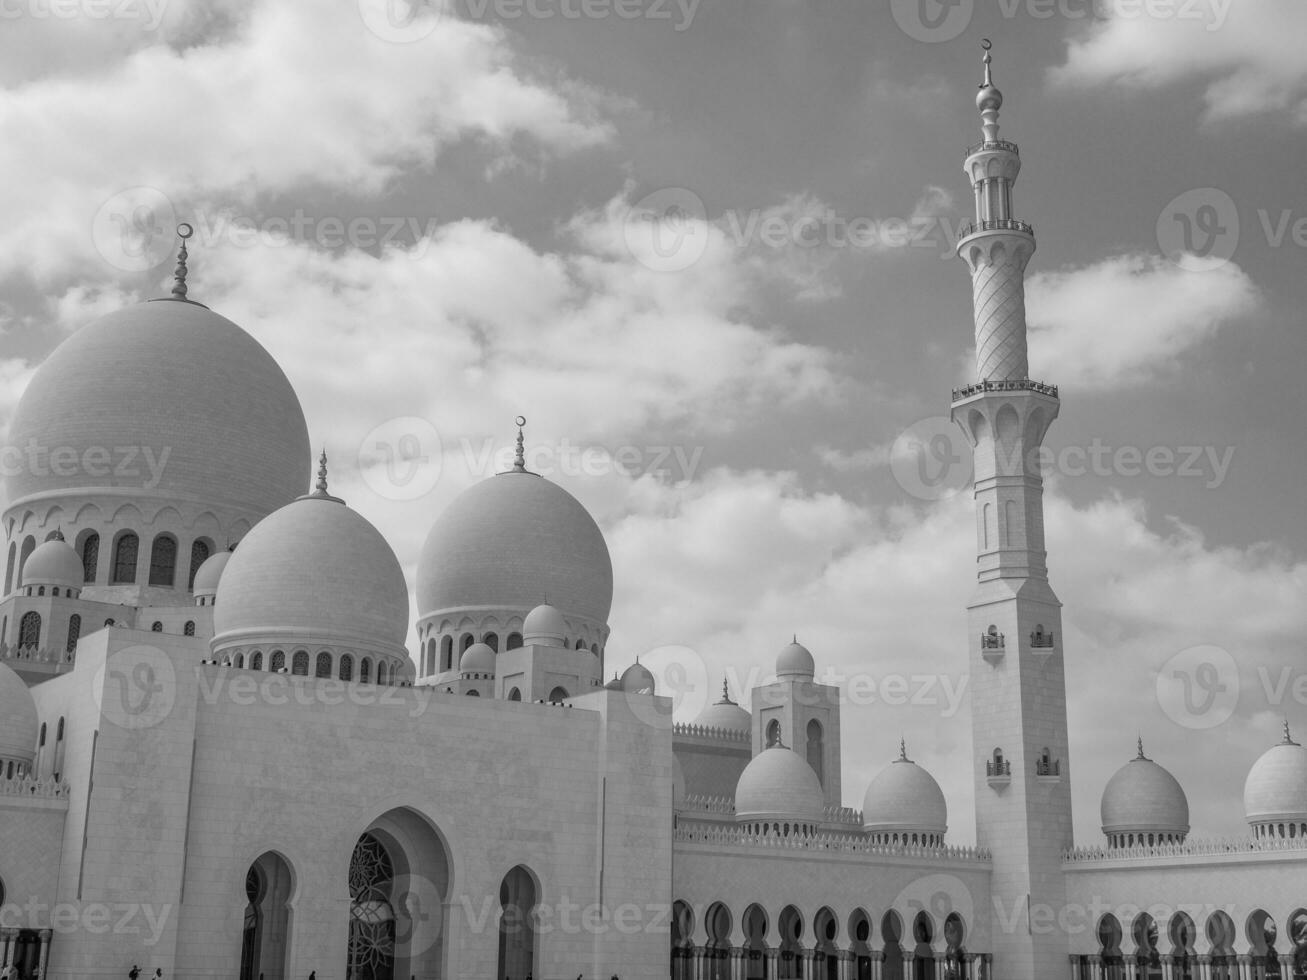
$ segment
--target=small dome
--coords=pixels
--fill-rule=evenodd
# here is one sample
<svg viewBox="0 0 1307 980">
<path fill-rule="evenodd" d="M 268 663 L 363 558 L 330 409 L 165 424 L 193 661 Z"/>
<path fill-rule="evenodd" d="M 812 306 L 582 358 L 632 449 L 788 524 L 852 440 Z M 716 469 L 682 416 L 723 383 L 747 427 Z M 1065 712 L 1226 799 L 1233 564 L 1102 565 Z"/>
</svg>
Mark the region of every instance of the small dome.
<svg viewBox="0 0 1307 980">
<path fill-rule="evenodd" d="M 901 750 L 901 756 L 880 772 L 871 782 L 864 796 L 863 807 L 863 830 L 878 832 L 905 832 L 943 835 L 947 828 L 947 805 L 939 785 L 926 770 L 907 758 L 905 750 Z"/>
<path fill-rule="evenodd" d="M 1286 822 L 1301 822 L 1307 819 L 1307 749 L 1293 741 L 1286 723 L 1282 742 L 1265 752 L 1250 769 L 1244 786 L 1244 803 L 1246 818 L 1250 824 L 1281 821 Z"/>
<path fill-rule="evenodd" d="M 194 595 L 198 597 L 212 596 L 216 594 L 221 577 L 233 553 L 231 549 L 213 554 L 201 564 L 195 575 L 193 589 Z"/>
<path fill-rule="evenodd" d="M 213 650 L 240 643 L 271 642 L 314 644 L 330 643 L 402 657 L 407 661 L 408 594 L 403 572 L 390 546 L 371 523 L 337 499 L 321 493 L 299 498 L 260 521 L 244 538 L 221 575 L 215 603 Z"/>
<path fill-rule="evenodd" d="M 790 678 L 811 680 L 815 672 L 815 660 L 807 648 L 797 642 L 796 637 L 793 642 L 785 647 L 777 657 L 775 670 L 778 678 Z"/>
<path fill-rule="evenodd" d="M 612 679 L 604 685 L 605 689 L 613 691 L 622 691 L 622 685 L 620 677 L 615 673 Z"/>
<path fill-rule="evenodd" d="M 39 717 L 33 696 L 24 681 L 7 665 L 0 662 L 0 760 L 16 760 L 30 765 L 34 759 L 39 730 Z"/>
<path fill-rule="evenodd" d="M 611 559 L 601 531 L 586 509 L 561 487 L 536 474 L 514 470 L 481 481 L 459 495 L 434 523 L 422 549 L 417 578 L 417 601 L 421 618 L 444 611 L 492 607 L 529 609 L 545 596 L 570 616 L 582 617 L 597 625 L 606 624 L 612 602 L 613 582 Z"/>
<path fill-rule="evenodd" d="M 462 654 L 459 664 L 459 671 L 464 674 L 469 673 L 494 675 L 496 671 L 495 653 L 487 644 L 478 642 L 473 644 Z"/>
<path fill-rule="evenodd" d="M 524 619 L 522 632 L 524 644 L 533 644 L 547 646 L 566 646 L 567 627 L 561 612 L 552 605 L 542 604 L 533 608 Z"/>
<path fill-rule="evenodd" d="M 648 669 L 636 662 L 625 670 L 621 676 L 621 689 L 628 693 L 655 694 L 655 677 Z"/>
<path fill-rule="evenodd" d="M 722 698 L 715 703 L 706 706 L 694 720 L 693 724 L 700 726 L 720 729 L 750 731 L 752 726 L 752 717 L 748 711 L 730 699 L 725 681 L 723 681 Z"/>
<path fill-rule="evenodd" d="M 1125 833 L 1158 833 L 1185 836 L 1189 830 L 1189 808 L 1186 796 L 1180 784 L 1168 770 L 1144 756 L 1141 743 L 1138 756 L 1121 767 L 1109 780 L 1102 795 L 1100 811 L 1103 831 L 1106 835 Z"/>
<path fill-rule="evenodd" d="M 685 801 L 686 796 L 686 782 L 684 772 L 678 758 L 673 754 L 673 802 L 675 806 Z"/>
<path fill-rule="evenodd" d="M 735 789 L 735 812 L 738 820 L 776 819 L 818 822 L 824 813 L 823 791 L 816 773 L 798 753 L 778 743 L 758 753 L 741 774 Z"/>
<path fill-rule="evenodd" d="M 70 586 L 80 588 L 83 583 L 84 571 L 81 560 L 75 550 L 60 536 L 43 543 L 33 550 L 23 568 L 22 579 L 23 585 Z"/>
</svg>

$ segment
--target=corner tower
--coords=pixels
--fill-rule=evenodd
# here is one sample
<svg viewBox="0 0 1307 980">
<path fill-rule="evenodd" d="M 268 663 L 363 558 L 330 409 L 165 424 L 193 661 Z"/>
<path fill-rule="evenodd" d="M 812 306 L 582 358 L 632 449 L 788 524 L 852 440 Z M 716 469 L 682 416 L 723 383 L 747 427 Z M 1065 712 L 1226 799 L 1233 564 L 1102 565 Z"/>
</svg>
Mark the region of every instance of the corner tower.
<svg viewBox="0 0 1307 980">
<path fill-rule="evenodd" d="M 977 588 L 968 605 L 978 843 L 993 853 L 992 896 L 1006 926 L 994 931 L 995 970 L 1014 979 L 1055 976 L 1066 970 L 1067 938 L 1047 924 L 1066 903 L 1061 853 L 1073 843 L 1065 686 L 1059 602 L 1047 580 L 1039 448 L 1060 407 L 1056 387 L 1029 379 L 1024 289 L 1024 272 L 1036 246 L 1032 226 L 1014 217 L 1012 189 L 1022 166 L 1017 145 L 998 137 L 1002 95 L 992 82 L 990 43 L 985 40 L 984 77 L 977 98 L 984 139 L 968 149 L 964 166 L 974 188 L 975 220 L 963 226 L 957 250 L 972 275 L 977 381 L 953 392 L 952 415 L 973 448 L 977 528 Z M 1034 909 L 1043 913 L 1043 928 L 1029 920 Z"/>
</svg>

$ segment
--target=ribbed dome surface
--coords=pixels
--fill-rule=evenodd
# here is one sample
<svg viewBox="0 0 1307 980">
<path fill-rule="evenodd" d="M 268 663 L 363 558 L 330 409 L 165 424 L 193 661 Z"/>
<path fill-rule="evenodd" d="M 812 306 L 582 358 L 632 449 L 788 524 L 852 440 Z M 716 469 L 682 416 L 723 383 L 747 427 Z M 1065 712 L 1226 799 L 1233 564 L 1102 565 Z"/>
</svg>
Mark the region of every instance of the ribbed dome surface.
<svg viewBox="0 0 1307 980">
<path fill-rule="evenodd" d="M 23 585 L 51 585 L 80 587 L 84 578 L 84 570 L 80 559 L 76 552 L 66 541 L 54 539 L 43 543 L 34 549 L 23 568 Z"/>
<path fill-rule="evenodd" d="M 902 831 L 944 834 L 947 828 L 947 805 L 943 794 L 937 782 L 926 770 L 910 760 L 901 757 L 881 771 L 871 782 L 864 796 L 863 807 L 863 827 L 869 831 Z"/>
<path fill-rule="evenodd" d="M 1140 757 L 1127 762 L 1109 780 L 1102 794 L 1100 812 L 1103 832 L 1107 834 L 1127 832 L 1163 832 L 1187 834 L 1189 829 L 1189 808 L 1186 796 L 1180 784 L 1168 770 L 1149 759 Z"/>
<path fill-rule="evenodd" d="M 215 594 L 224 571 L 233 553 L 232 551 L 222 551 L 214 554 L 204 561 L 196 572 L 193 589 L 194 595 L 211 595 Z"/>
<path fill-rule="evenodd" d="M 815 671 L 815 662 L 813 656 L 807 648 L 795 641 L 783 648 L 777 657 L 775 669 L 778 678 L 790 677 L 804 679 L 811 679 Z"/>
<path fill-rule="evenodd" d="M 488 606 L 530 609 L 546 600 L 568 615 L 579 615 L 604 625 L 611 607 L 613 584 L 611 560 L 600 529 L 581 504 L 554 483 L 531 473 L 509 472 L 482 481 L 459 495 L 433 525 L 424 546 L 418 570 L 417 599 L 421 616 L 445 610 Z"/>
<path fill-rule="evenodd" d="M 214 610 L 214 647 L 256 638 L 268 631 L 298 630 L 339 643 L 394 652 L 401 656 L 408 625 L 407 589 L 402 570 L 391 548 L 378 531 L 358 513 L 329 497 L 304 497 L 267 516 L 247 534 L 229 560 L 219 583 Z"/>
<path fill-rule="evenodd" d="M 1307 749 L 1285 737 L 1285 741 L 1268 750 L 1252 766 L 1247 777 L 1244 790 L 1244 803 L 1246 818 L 1251 823 L 1271 820 L 1300 821 L 1307 820 Z"/>
<path fill-rule="evenodd" d="M 75 332 L 40 365 L 15 410 L 8 439 L 15 446 L 69 447 L 91 465 L 75 465 L 72 475 L 56 475 L 51 466 L 24 466 L 7 480 L 8 501 L 65 489 L 131 488 L 154 498 L 240 506 L 268 513 L 304 492 L 311 454 L 302 410 L 288 379 L 267 351 L 233 322 L 196 304 L 158 300 L 111 313 Z M 147 447 L 163 468 L 156 486 L 143 454 Z M 135 459 L 125 460 L 115 447 L 136 447 Z M 106 465 L 96 454 L 107 450 L 112 458 Z"/>
<path fill-rule="evenodd" d="M 821 818 L 824 808 L 823 792 L 817 775 L 804 759 L 793 750 L 783 745 L 773 745 L 757 755 L 741 773 L 735 791 L 735 808 L 737 819 L 777 818 L 816 821 Z"/>
<path fill-rule="evenodd" d="M 496 668 L 495 653 L 486 643 L 473 643 L 462 655 L 459 662 L 459 672 L 466 673 L 495 674 Z"/>
<path fill-rule="evenodd" d="M 9 666 L 0 662 L 0 759 L 16 759 L 30 764 L 34 758 L 39 727 L 39 718 L 34 700 L 26 684 Z"/>
</svg>

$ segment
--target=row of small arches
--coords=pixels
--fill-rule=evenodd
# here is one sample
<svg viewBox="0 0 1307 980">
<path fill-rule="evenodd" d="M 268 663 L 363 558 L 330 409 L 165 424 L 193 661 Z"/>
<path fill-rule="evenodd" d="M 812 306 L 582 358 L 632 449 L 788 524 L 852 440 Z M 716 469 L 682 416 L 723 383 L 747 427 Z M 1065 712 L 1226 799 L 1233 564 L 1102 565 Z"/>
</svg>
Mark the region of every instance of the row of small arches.
<svg viewBox="0 0 1307 980">
<path fill-rule="evenodd" d="M 1254 838 L 1263 839 L 1281 838 L 1282 839 L 1307 838 L 1307 822 L 1296 823 L 1292 822 L 1269 822 L 1255 824 L 1252 828 Z"/>
<path fill-rule="evenodd" d="M 321 651 L 312 659 L 308 651 L 301 649 L 291 654 L 289 669 L 287 665 L 287 654 L 282 650 L 272 650 L 265 659 L 264 651 L 238 652 L 225 657 L 221 662 L 224 666 L 259 671 L 266 670 L 273 672 L 285 672 L 299 676 L 309 676 L 311 663 L 313 668 L 312 676 L 318 679 L 334 679 L 382 685 L 396 685 L 401 681 L 399 665 L 378 658 L 374 668 L 373 659 L 364 655 L 357 662 L 357 678 L 355 657 L 345 652 L 336 659 L 329 651 Z"/>
<path fill-rule="evenodd" d="M 137 532 L 122 529 L 114 536 L 110 553 L 110 572 L 106 585 L 133 584 L 137 581 L 141 542 Z M 159 532 L 151 542 L 147 581 L 150 586 L 172 588 L 177 586 L 176 578 L 179 546 L 177 537 L 169 532 Z M 11 542 L 8 553 L 4 592 L 5 596 L 22 586 L 23 571 L 27 560 L 38 544 L 34 535 L 27 535 L 20 548 L 16 542 Z M 101 541 L 99 532 L 87 530 L 78 535 L 75 549 L 82 561 L 84 584 L 95 584 L 98 576 Z M 208 538 L 199 538 L 192 542 L 186 588 L 191 591 L 198 568 L 213 554 L 214 546 Z M 47 534 L 45 541 L 53 540 L 59 532 L 55 529 Z"/>
<path fill-rule="evenodd" d="M 38 650 L 41 646 L 43 621 L 40 613 L 34 610 L 24 613 L 20 619 L 16 648 L 24 650 Z M 69 616 L 64 649 L 66 653 L 73 653 L 79 640 L 82 628 L 82 618 L 80 614 L 73 614 Z M 196 622 L 188 619 L 183 626 L 183 636 L 195 636 Z M 163 621 L 153 621 L 150 631 L 158 633 L 163 632 Z M 6 635 L 8 618 L 0 622 L 0 638 Z M 110 618 L 104 621 L 104 627 L 116 626 L 115 620 Z"/>
<path fill-rule="evenodd" d="M 494 630 L 482 633 L 479 640 L 474 632 L 464 632 L 458 638 L 456 648 L 454 636 L 447 634 L 438 639 L 433 636 L 426 640 L 423 651 L 421 676 L 429 676 L 446 672 L 456 669 L 455 648 L 460 656 L 476 642 L 484 643 L 496 653 L 500 652 L 500 634 Z M 523 636 L 519 631 L 512 631 L 504 637 L 504 650 L 511 650 L 523 647 Z M 601 653 L 599 644 L 591 642 L 588 647 L 583 639 L 577 639 L 573 647 L 578 650 L 587 650 L 597 656 Z"/>
<path fill-rule="evenodd" d="M 1274 955 L 1279 932 L 1273 917 L 1263 909 L 1256 909 L 1245 918 L 1244 930 L 1249 952 L 1258 955 Z M 1215 910 L 1207 917 L 1204 927 L 1212 958 L 1235 956 L 1238 931 L 1233 919 L 1225 910 Z M 1130 933 L 1134 943 L 1133 956 L 1145 962 L 1161 955 L 1159 924 L 1149 912 L 1141 912 L 1132 920 Z M 1192 918 L 1184 911 L 1176 911 L 1167 922 L 1167 935 L 1170 942 L 1169 956 L 1185 958 L 1196 956 L 1197 928 Z M 1121 922 L 1114 913 L 1107 913 L 1099 921 L 1096 932 L 1099 944 L 1099 954 L 1106 959 L 1123 957 L 1121 945 L 1124 934 Z M 1298 951 L 1307 950 L 1307 909 L 1299 908 L 1286 919 L 1287 947 Z"/>
</svg>

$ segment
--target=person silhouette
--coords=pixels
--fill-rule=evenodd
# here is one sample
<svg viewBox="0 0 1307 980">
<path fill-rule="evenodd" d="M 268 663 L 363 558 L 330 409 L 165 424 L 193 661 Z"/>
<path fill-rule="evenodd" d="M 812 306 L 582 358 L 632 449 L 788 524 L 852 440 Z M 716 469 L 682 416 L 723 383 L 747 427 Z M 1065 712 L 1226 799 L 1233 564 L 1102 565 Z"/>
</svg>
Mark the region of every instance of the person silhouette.
<svg viewBox="0 0 1307 980">
<path fill-rule="evenodd" d="M 138 980 L 140 974 L 140 970 L 139 966 L 134 964 L 128 973 L 129 980 Z"/>
</svg>

